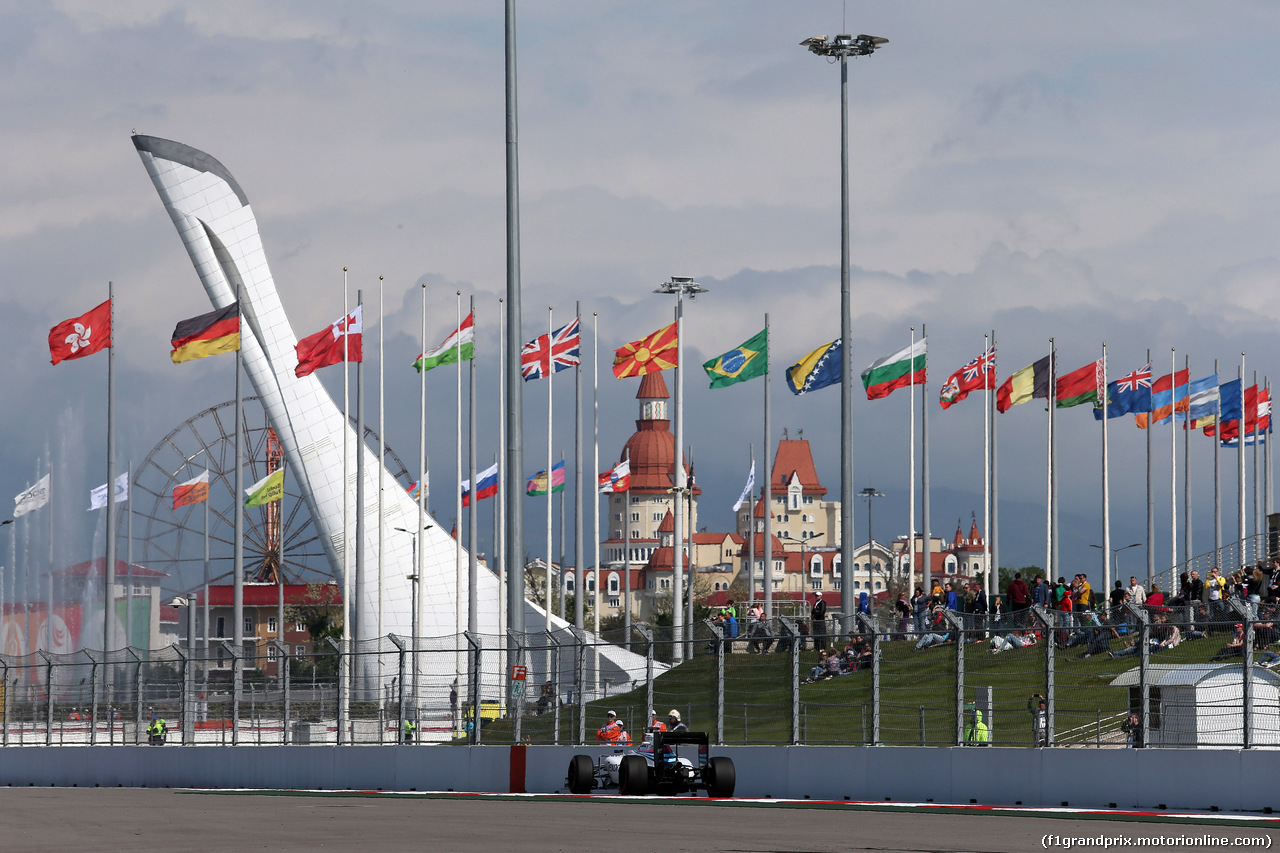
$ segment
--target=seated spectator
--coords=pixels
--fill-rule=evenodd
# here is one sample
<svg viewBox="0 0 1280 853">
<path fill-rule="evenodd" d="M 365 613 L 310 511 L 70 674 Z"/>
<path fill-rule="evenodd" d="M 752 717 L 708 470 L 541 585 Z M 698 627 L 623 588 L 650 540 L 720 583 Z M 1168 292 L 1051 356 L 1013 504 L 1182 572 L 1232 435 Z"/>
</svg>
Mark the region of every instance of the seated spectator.
<svg viewBox="0 0 1280 853">
<path fill-rule="evenodd" d="M 1127 645 L 1119 651 L 1109 651 L 1108 655 L 1113 658 L 1119 658 L 1121 657 L 1140 654 L 1139 637 L 1135 634 Z"/>
<path fill-rule="evenodd" d="M 1273 667 L 1280 662 L 1280 653 L 1269 650 L 1263 650 L 1261 656 L 1256 662 L 1259 665 L 1269 668 Z"/>
<path fill-rule="evenodd" d="M 1167 617 L 1162 614 L 1156 617 L 1156 623 L 1152 628 L 1152 652 L 1167 649 L 1173 649 L 1182 642 L 1181 630 L 1175 625 L 1169 623 Z"/>
<path fill-rule="evenodd" d="M 1220 649 L 1211 659 L 1211 661 L 1224 660 L 1231 657 L 1242 655 L 1244 646 L 1243 627 L 1243 623 L 1235 623 L 1232 635 L 1227 644 Z"/>
<path fill-rule="evenodd" d="M 939 634 L 930 632 L 923 635 L 917 643 L 915 647 L 918 651 L 933 645 L 943 644 L 947 642 L 950 635 L 950 633 Z"/>
<path fill-rule="evenodd" d="M 1099 627 L 1095 627 L 1086 632 L 1088 645 L 1086 650 L 1080 657 L 1080 659 L 1087 659 L 1095 655 L 1100 655 L 1109 652 L 1109 648 L 1111 637 L 1109 632 Z"/>
<path fill-rule="evenodd" d="M 1037 640 L 1034 632 L 1028 630 L 1020 633 L 1012 632 L 1002 637 L 998 636 L 992 638 L 990 653 L 995 654 L 1013 649 L 1021 648 L 1036 644 Z"/>
</svg>

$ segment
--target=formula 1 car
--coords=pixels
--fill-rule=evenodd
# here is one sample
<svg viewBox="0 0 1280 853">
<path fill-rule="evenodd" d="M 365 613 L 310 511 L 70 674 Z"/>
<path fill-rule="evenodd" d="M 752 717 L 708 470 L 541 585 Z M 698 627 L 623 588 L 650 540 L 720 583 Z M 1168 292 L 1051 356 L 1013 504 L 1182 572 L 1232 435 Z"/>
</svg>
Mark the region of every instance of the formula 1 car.
<svg viewBox="0 0 1280 853">
<path fill-rule="evenodd" d="M 709 737 L 703 732 L 664 732 L 658 731 L 638 749 L 620 750 L 600 756 L 597 763 L 588 755 L 575 755 L 570 762 L 566 784 L 572 794 L 587 794 L 596 789 L 616 788 L 620 794 L 641 796 L 652 793 L 666 795 L 705 790 L 711 798 L 732 798 L 736 784 L 736 772 L 732 760 L 724 756 L 709 757 Z M 697 746 L 697 763 L 677 754 L 680 745 Z"/>
</svg>

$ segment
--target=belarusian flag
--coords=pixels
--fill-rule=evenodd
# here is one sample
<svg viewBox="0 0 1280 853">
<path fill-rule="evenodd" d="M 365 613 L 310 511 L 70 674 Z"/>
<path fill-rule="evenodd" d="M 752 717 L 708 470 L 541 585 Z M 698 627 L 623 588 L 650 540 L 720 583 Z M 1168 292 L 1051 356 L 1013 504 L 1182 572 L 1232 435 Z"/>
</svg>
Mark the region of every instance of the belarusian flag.
<svg viewBox="0 0 1280 853">
<path fill-rule="evenodd" d="M 244 508 L 252 508 L 281 500 L 284 493 L 284 469 L 276 469 L 244 491 L 247 497 Z"/>
<path fill-rule="evenodd" d="M 423 353 L 413 364 L 420 373 L 435 367 L 473 359 L 474 355 L 474 338 L 473 313 L 469 313 L 458 329 L 453 332 L 438 346 Z"/>
<path fill-rule="evenodd" d="M 1056 385 L 1056 408 L 1066 408 L 1088 403 L 1097 403 L 1100 399 L 1100 391 L 1105 386 L 1102 360 L 1098 360 L 1058 378 Z"/>
<path fill-rule="evenodd" d="M 896 389 L 913 385 L 923 385 L 926 380 L 926 346 L 927 338 L 922 338 L 911 346 L 892 355 L 873 362 L 861 375 L 868 399 L 878 399 L 886 396 Z"/>
<path fill-rule="evenodd" d="M 173 492 L 173 509 L 177 509 L 183 506 L 206 501 L 209 493 L 209 473 L 207 469 L 196 477 L 188 481 L 175 485 Z"/>
</svg>

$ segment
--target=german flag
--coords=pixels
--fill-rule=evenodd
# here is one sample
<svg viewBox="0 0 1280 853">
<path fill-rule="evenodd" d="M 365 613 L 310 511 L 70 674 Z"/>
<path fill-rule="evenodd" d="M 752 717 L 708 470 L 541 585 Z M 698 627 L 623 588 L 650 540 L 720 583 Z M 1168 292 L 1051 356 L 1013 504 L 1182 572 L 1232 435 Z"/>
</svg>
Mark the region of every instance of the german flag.
<svg viewBox="0 0 1280 853">
<path fill-rule="evenodd" d="M 675 367 L 677 363 L 677 328 L 674 322 L 639 340 L 628 343 L 615 351 L 613 374 L 620 379 L 642 375 Z"/>
<path fill-rule="evenodd" d="M 240 325 L 238 300 L 225 307 L 178 323 L 173 333 L 171 359 L 174 364 L 223 353 L 239 351 L 240 347 Z"/>
</svg>

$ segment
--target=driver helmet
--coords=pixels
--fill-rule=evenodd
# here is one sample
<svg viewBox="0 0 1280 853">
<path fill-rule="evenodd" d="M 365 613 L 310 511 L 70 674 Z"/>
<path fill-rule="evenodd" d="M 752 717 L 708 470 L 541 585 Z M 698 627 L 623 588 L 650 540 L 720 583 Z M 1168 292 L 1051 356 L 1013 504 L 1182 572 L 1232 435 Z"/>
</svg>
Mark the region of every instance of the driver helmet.
<svg viewBox="0 0 1280 853">
<path fill-rule="evenodd" d="M 681 718 L 680 712 L 676 709 L 672 709 L 669 713 L 668 717 L 680 722 Z"/>
</svg>

